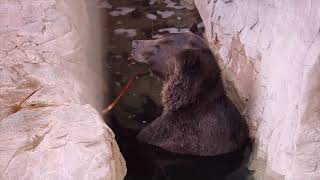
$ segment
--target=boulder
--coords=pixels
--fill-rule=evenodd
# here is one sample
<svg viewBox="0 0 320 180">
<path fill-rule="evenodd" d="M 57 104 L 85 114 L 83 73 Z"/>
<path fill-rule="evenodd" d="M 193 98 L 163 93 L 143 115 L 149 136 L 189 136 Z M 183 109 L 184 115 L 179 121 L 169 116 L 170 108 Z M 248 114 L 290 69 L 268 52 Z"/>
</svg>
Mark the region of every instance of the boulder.
<svg viewBox="0 0 320 180">
<path fill-rule="evenodd" d="M 226 87 L 229 96 L 245 116 L 250 127 L 250 132 L 254 142 L 254 150 L 249 163 L 249 168 L 254 171 L 255 179 L 277 179 L 296 180 L 309 179 L 315 180 L 320 178 L 320 135 L 319 131 L 320 125 L 320 44 L 320 15 L 319 11 L 320 3 L 312 0 L 303 1 L 295 0 L 291 1 L 259 0 L 245 1 L 223 0 L 195 0 L 195 4 L 199 11 L 205 25 L 207 39 L 220 64 Z"/>
<path fill-rule="evenodd" d="M 73 0 L 30 0 L 26 1 L 12 0 L 5 0 L 0 2 L 0 163 L 0 179 L 95 179 L 118 180 L 123 179 L 126 173 L 126 166 L 117 144 L 112 130 L 107 126 L 98 112 L 102 109 L 104 97 L 107 97 L 107 90 L 101 63 L 101 16 L 95 6 L 95 1 Z"/>
</svg>

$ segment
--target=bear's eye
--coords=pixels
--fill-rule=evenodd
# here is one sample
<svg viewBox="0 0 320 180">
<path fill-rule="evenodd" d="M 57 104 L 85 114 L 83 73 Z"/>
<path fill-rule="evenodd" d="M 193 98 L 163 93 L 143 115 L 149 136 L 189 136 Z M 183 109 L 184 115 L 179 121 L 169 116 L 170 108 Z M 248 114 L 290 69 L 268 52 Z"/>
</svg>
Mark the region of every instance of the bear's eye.
<svg viewBox="0 0 320 180">
<path fill-rule="evenodd" d="M 153 54 L 158 54 L 160 50 L 160 45 L 156 44 L 158 45 L 154 45 L 156 46 L 153 48 Z"/>
<path fill-rule="evenodd" d="M 172 43 L 174 41 L 167 39 L 166 39 L 159 42 L 163 45 L 168 45 Z"/>
</svg>

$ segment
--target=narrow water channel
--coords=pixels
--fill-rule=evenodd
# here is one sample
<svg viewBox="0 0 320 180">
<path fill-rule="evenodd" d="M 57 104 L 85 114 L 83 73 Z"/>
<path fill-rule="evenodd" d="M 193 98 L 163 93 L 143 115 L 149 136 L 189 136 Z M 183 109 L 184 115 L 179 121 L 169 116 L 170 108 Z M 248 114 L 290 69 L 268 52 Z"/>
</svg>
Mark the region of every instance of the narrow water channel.
<svg viewBox="0 0 320 180">
<path fill-rule="evenodd" d="M 187 4 L 169 0 L 110 0 L 105 2 L 106 9 L 108 14 L 108 26 L 105 32 L 109 34 L 109 39 L 107 45 L 107 61 L 105 65 L 111 77 L 110 86 L 112 98 L 115 98 L 128 79 L 137 73 L 142 72 L 147 70 L 145 65 L 139 64 L 128 60 L 131 52 L 131 43 L 133 39 L 150 39 L 157 35 L 167 33 L 187 31 L 189 26 L 193 23 L 197 23 L 202 27 L 201 19 L 196 9 L 192 6 L 186 6 Z M 161 109 L 159 101 L 160 99 L 161 82 L 150 76 L 136 81 L 134 85 L 126 95 L 121 100 L 114 110 L 114 115 L 122 126 L 131 129 L 137 130 L 161 113 Z"/>
<path fill-rule="evenodd" d="M 182 32 L 188 31 L 191 24 L 196 23 L 198 27 L 203 29 L 203 25 L 200 17 L 196 9 L 191 4 L 174 0 L 102 0 L 100 6 L 107 11 L 108 17 L 108 25 L 103 32 L 108 33 L 108 39 L 106 45 L 107 58 L 104 64 L 104 68 L 109 74 L 109 85 L 111 92 L 111 100 L 116 97 L 128 79 L 138 73 L 147 71 L 147 66 L 133 62 L 129 60 L 131 51 L 131 42 L 135 39 L 150 39 L 160 34 Z M 112 127 L 115 132 L 120 149 L 127 163 L 128 173 L 125 180 L 150 180 L 155 177 L 152 166 L 149 159 L 144 155 L 141 147 L 135 138 L 136 134 L 149 123 L 161 114 L 162 108 L 160 102 L 161 82 L 152 76 L 147 76 L 136 81 L 132 87 L 112 111 L 108 124 Z M 156 179 L 167 179 L 160 174 Z"/>
</svg>

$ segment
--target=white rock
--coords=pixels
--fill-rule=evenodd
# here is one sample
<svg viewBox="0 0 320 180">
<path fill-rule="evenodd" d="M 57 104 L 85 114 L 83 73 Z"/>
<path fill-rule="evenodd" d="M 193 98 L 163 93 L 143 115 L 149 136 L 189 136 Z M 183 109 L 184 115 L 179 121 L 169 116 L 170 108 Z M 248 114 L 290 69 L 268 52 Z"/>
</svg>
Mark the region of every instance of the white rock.
<svg viewBox="0 0 320 180">
<path fill-rule="evenodd" d="M 131 38 L 136 36 L 137 34 L 136 29 L 130 29 L 118 28 L 120 29 L 115 29 L 114 32 L 116 35 L 123 35 Z"/>
<path fill-rule="evenodd" d="M 101 8 L 111 9 L 112 7 L 112 5 L 107 1 L 109 0 L 103 0 L 99 2 L 98 7 Z"/>
<path fill-rule="evenodd" d="M 213 50 L 216 54 L 223 69 L 223 75 L 227 80 L 229 95 L 246 116 L 251 129 L 251 134 L 255 138 L 254 151 L 249 167 L 255 171 L 256 179 L 282 179 L 291 180 L 310 179 L 315 180 L 320 178 L 320 150 L 320 134 L 318 130 L 320 127 L 319 102 L 320 86 L 320 50 L 320 38 L 319 31 L 320 23 L 319 2 L 309 0 L 305 1 L 293 0 L 276 1 L 272 0 L 234 1 L 210 1 L 194 0 L 205 25 L 207 38 Z"/>
<path fill-rule="evenodd" d="M 202 22 L 201 22 L 197 24 L 197 28 L 203 28 L 204 27 L 204 23 Z"/>
<path fill-rule="evenodd" d="M 124 163 L 120 153 L 114 138 L 114 134 L 101 119 L 100 115 L 89 105 L 69 104 L 66 106 L 54 106 L 38 109 L 24 109 L 16 113 L 12 114 L 1 120 L 0 133 L 0 147 L 1 151 L 0 158 L 1 163 L 0 168 L 1 172 L 0 179 L 28 179 L 32 180 L 57 179 L 122 179 L 121 172 L 116 166 L 122 167 Z"/>
<path fill-rule="evenodd" d="M 156 0 L 150 0 L 149 3 L 149 5 L 153 5 L 158 1 Z"/>
<path fill-rule="evenodd" d="M 181 29 L 177 28 L 160 28 L 162 29 L 158 29 L 158 32 L 162 33 L 161 32 L 175 33 L 184 32 L 188 32 L 189 30 L 189 28 L 179 28 Z"/>
<path fill-rule="evenodd" d="M 167 18 L 170 17 L 176 13 L 173 11 L 160 11 L 158 10 L 155 12 L 163 18 Z"/>
<path fill-rule="evenodd" d="M 32 180 L 63 179 L 95 179 L 118 180 L 123 179 L 126 173 L 126 168 L 124 160 L 115 141 L 113 133 L 103 121 L 99 113 L 103 105 L 101 99 L 108 94 L 103 94 L 105 85 L 102 72 L 101 57 L 101 42 L 98 12 L 97 8 L 86 4 L 85 0 L 51 0 L 43 1 L 35 0 L 23 1 L 14 0 L 0 2 L 0 163 L 0 179 L 19 179 Z"/>
<path fill-rule="evenodd" d="M 156 20 L 157 18 L 157 16 L 153 14 L 149 13 L 145 15 L 147 16 L 146 17 L 151 20 Z"/>
<path fill-rule="evenodd" d="M 116 10 L 111 11 L 109 14 L 112 16 L 124 16 L 134 11 L 135 9 L 136 8 L 122 7 L 117 7 Z"/>
<path fill-rule="evenodd" d="M 178 3 L 171 1 L 173 0 L 165 0 L 166 6 L 166 7 L 170 8 L 179 9 L 183 9 L 186 7 L 176 4 Z"/>
<path fill-rule="evenodd" d="M 180 32 L 179 31 L 179 29 L 177 28 L 162 28 L 157 30 L 159 31 L 157 32 L 161 32 L 159 33 L 163 32 L 176 33 Z"/>
<path fill-rule="evenodd" d="M 182 6 L 186 7 L 187 9 L 191 10 L 195 9 L 195 7 L 194 0 L 181 0 L 180 2 Z"/>
</svg>

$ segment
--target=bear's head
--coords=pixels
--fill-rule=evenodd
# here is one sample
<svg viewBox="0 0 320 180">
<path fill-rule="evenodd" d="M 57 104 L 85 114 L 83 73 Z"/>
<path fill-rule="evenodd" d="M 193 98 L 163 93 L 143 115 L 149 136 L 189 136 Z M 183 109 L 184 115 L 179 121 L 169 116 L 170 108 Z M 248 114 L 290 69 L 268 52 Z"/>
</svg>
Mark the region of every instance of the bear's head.
<svg viewBox="0 0 320 180">
<path fill-rule="evenodd" d="M 220 79 L 220 69 L 209 48 L 204 39 L 197 35 L 192 33 L 174 33 L 172 34 L 163 35 L 156 39 L 148 40 L 134 40 L 132 43 L 132 54 L 133 58 L 140 62 L 148 64 L 152 73 L 161 80 L 163 81 L 164 85 L 162 92 L 162 103 L 164 106 L 165 110 L 174 111 L 190 104 L 198 100 L 200 95 L 206 94 L 206 91 L 210 91 Z"/>
</svg>

